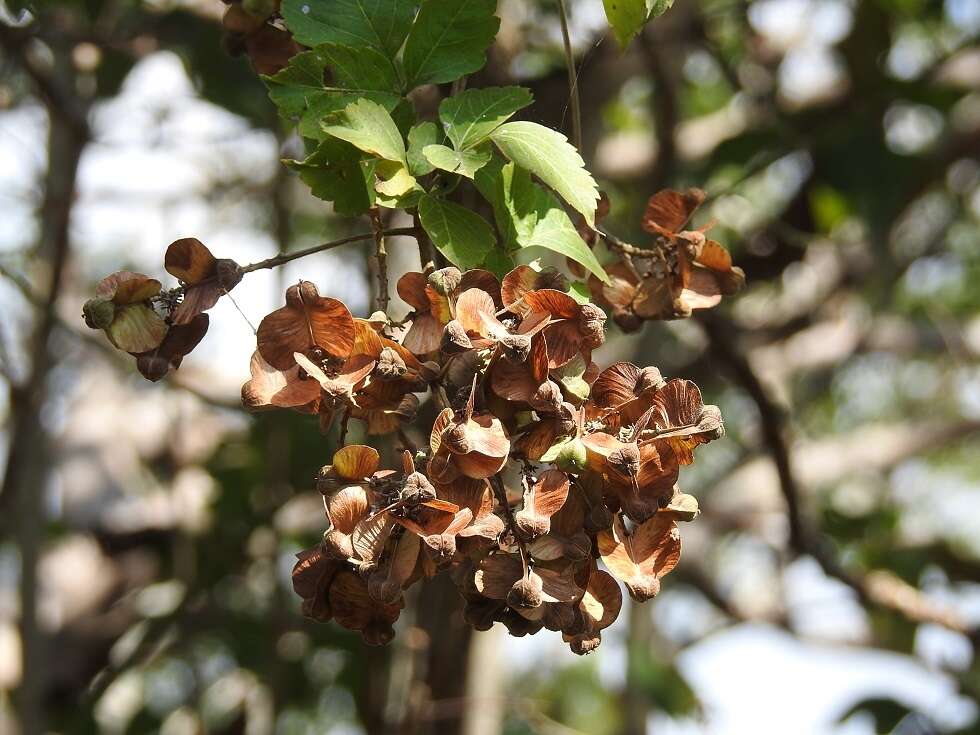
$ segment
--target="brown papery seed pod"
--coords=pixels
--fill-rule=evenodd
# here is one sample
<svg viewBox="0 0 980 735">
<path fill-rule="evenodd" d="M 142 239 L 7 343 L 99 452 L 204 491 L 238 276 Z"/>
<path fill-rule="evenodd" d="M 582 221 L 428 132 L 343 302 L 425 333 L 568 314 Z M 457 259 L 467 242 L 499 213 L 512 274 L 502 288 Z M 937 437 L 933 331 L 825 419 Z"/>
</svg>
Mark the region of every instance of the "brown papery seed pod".
<svg viewBox="0 0 980 735">
<path fill-rule="evenodd" d="M 543 582 L 540 576 L 530 570 L 526 576 L 514 583 L 507 595 L 507 602 L 510 607 L 517 609 L 531 609 L 539 607 L 542 603 Z"/>
</svg>

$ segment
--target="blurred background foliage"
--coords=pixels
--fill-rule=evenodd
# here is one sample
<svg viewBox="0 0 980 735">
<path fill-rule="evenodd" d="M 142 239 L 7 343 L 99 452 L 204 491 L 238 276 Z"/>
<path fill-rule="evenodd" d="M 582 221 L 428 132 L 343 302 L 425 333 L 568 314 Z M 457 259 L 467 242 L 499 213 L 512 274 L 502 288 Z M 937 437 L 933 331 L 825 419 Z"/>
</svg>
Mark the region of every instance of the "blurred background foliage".
<svg viewBox="0 0 980 735">
<path fill-rule="evenodd" d="M 335 217 L 277 164 L 299 147 L 246 61 L 225 52 L 219 0 L 40 0 L 9 0 L 0 22 L 0 356 L 5 463 L 0 510 L 0 731 L 31 733 L 509 733 L 889 733 L 978 732 L 980 613 L 980 289 L 980 6 L 973 0 L 680 0 L 622 54 L 609 34 L 599 0 L 570 2 L 584 113 L 585 159 L 613 200 L 608 229 L 640 245 L 639 217 L 647 197 L 661 187 L 701 186 L 710 196 L 702 214 L 748 276 L 745 292 L 705 319 L 648 325 L 638 337 L 613 333 L 597 360 L 631 359 L 695 381 L 725 415 L 728 437 L 705 448 L 680 485 L 700 498 L 704 518 L 684 528 L 684 558 L 655 603 L 627 609 L 596 656 L 578 660 L 545 632 L 531 640 L 465 631 L 453 591 L 432 583 L 414 595 L 393 646 L 373 650 L 337 627 L 304 622 L 288 581 L 294 553 L 319 535 L 323 513 L 311 479 L 336 444 L 301 416 L 241 414 L 236 399 L 254 343 L 251 327 L 300 273 L 364 315 L 372 298 L 366 251 L 351 245 L 275 274 L 258 274 L 214 312 L 208 341 L 166 385 L 147 385 L 80 325 L 80 306 L 100 275 L 123 266 L 160 276 L 163 250 L 175 237 L 197 235 L 216 253 L 244 262 L 364 229 L 364 224 Z M 536 93 L 531 119 L 568 130 L 568 92 L 555 2 L 499 0 L 502 28 L 488 65 L 471 83 L 522 83 Z M 391 248 L 395 273 L 418 266 L 408 243 Z M 415 102 L 433 112 L 441 90 L 428 89 Z"/>
</svg>

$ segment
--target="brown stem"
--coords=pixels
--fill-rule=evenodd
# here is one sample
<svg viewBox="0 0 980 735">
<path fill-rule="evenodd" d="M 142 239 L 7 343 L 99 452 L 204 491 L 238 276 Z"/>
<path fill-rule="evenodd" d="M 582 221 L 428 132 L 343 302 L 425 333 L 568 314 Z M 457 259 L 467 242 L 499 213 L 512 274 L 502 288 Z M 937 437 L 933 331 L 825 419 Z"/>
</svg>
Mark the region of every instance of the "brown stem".
<svg viewBox="0 0 980 735">
<path fill-rule="evenodd" d="M 581 152 L 583 143 L 582 136 L 581 106 L 575 62 L 572 48 L 565 4 L 564 0 L 557 0 L 567 70 L 569 81 L 569 90 L 572 119 L 572 140 L 576 148 Z"/>
<path fill-rule="evenodd" d="M 500 478 L 499 474 L 490 477 L 490 483 L 493 488 L 498 501 L 502 507 L 507 520 L 507 524 L 519 548 L 525 575 L 527 574 L 529 557 L 525 544 L 518 531 L 514 514 L 508 499 L 506 490 Z"/>
<path fill-rule="evenodd" d="M 420 258 L 420 270 L 424 271 L 429 265 L 436 267 L 436 259 L 435 250 L 430 238 L 422 226 L 420 218 L 417 212 L 413 216 L 415 228 L 415 236 L 417 241 Z"/>
<path fill-rule="evenodd" d="M 295 260 L 314 254 L 354 242 L 375 239 L 377 233 L 373 232 L 353 235 L 290 253 L 285 253 L 241 267 L 242 273 L 250 273 L 258 270 L 274 268 Z M 381 233 L 382 236 L 419 236 L 419 231 L 414 227 L 385 229 Z"/>
<path fill-rule="evenodd" d="M 370 217 L 375 245 L 375 253 L 377 268 L 378 290 L 376 302 L 379 311 L 386 313 L 389 305 L 389 288 L 387 266 L 387 255 L 384 238 L 385 234 L 379 207 L 375 206 L 370 209 Z"/>
<path fill-rule="evenodd" d="M 341 447 L 345 446 L 349 427 L 349 421 L 351 417 L 351 410 L 349 406 L 345 410 L 342 418 L 340 435 L 339 440 L 339 444 Z"/>
</svg>

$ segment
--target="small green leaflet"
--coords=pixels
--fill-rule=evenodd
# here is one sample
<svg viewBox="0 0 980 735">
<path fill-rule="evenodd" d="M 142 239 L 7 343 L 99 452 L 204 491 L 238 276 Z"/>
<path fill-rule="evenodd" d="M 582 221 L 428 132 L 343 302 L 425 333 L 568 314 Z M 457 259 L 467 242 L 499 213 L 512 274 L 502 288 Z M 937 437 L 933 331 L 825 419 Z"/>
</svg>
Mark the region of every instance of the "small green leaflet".
<svg viewBox="0 0 980 735">
<path fill-rule="evenodd" d="M 582 355 L 578 354 L 567 364 L 552 371 L 552 376 L 556 378 L 564 388 L 581 402 L 587 399 L 590 393 L 590 387 L 583 377 L 587 369 L 587 365 Z"/>
<path fill-rule="evenodd" d="M 640 31 L 648 21 L 662 14 L 672 6 L 674 0 L 603 0 L 607 19 L 614 32 L 621 47 L 625 48 L 629 43 Z"/>
<path fill-rule="evenodd" d="M 401 47 L 410 28 L 417 4 L 416 0 L 283 0 L 281 7 L 282 14 L 288 28 L 299 43 L 312 47 L 329 42 L 341 43 L 353 47 L 368 46 L 382 53 L 390 65 Z"/>
<path fill-rule="evenodd" d="M 477 214 L 457 204 L 445 201 L 429 195 L 424 195 L 419 202 L 418 211 L 422 225 L 438 249 L 450 262 L 464 270 L 481 265 L 496 244 L 496 239 L 491 225 Z"/>
<path fill-rule="evenodd" d="M 374 162 L 363 161 L 361 152 L 348 143 L 335 138 L 328 138 L 318 145 L 315 151 L 303 161 L 286 160 L 284 165 L 299 173 L 300 177 L 311 189 L 314 196 L 334 203 L 334 209 L 338 214 L 352 216 L 364 214 L 374 203 L 374 195 L 370 183 L 374 177 Z"/>
<path fill-rule="evenodd" d="M 423 176 L 431 172 L 435 167 L 424 157 L 423 150 L 428 146 L 436 144 L 439 139 L 439 130 L 434 122 L 423 122 L 412 127 L 408 134 L 408 142 L 407 157 L 410 171 L 415 176 Z"/>
<path fill-rule="evenodd" d="M 559 253 L 581 264 L 605 283 L 608 277 L 592 251 L 580 237 L 572 221 L 553 194 L 532 181 L 528 172 L 512 163 L 501 165 L 498 159 L 478 172 L 475 186 L 492 205 L 498 228 L 505 237 L 505 246 L 513 249 L 539 247 Z"/>
<path fill-rule="evenodd" d="M 404 164 L 393 161 L 384 160 L 377 163 L 376 172 L 379 179 L 375 186 L 376 191 L 383 196 L 399 199 L 403 197 L 418 187 L 415 179 Z"/>
<path fill-rule="evenodd" d="M 424 157 L 435 167 L 448 172 L 459 174 L 468 178 L 473 179 L 476 172 L 490 161 L 492 153 L 487 149 L 456 151 L 444 145 L 428 145 L 423 150 Z"/>
<path fill-rule="evenodd" d="M 402 59 L 408 89 L 427 83 L 447 83 L 479 70 L 486 62 L 486 50 L 494 40 L 501 21 L 494 14 L 498 0 L 425 0 L 408 35 Z"/>
<path fill-rule="evenodd" d="M 576 149 L 569 143 L 564 135 L 539 124 L 525 121 L 504 123 L 489 136 L 507 158 L 538 177 L 585 217 L 590 226 L 594 226 L 594 219 L 597 202 L 599 198 L 596 182 L 584 166 L 584 162 Z"/>
<path fill-rule="evenodd" d="M 582 304 L 591 303 L 592 299 L 592 294 L 587 284 L 579 281 L 570 283 L 570 287 L 568 292 L 578 303 Z"/>
<path fill-rule="evenodd" d="M 325 119 L 343 111 L 349 105 L 364 99 L 370 100 L 393 112 L 398 106 L 400 98 L 393 95 L 372 92 L 360 93 L 347 92 L 349 93 L 331 93 L 310 96 L 309 106 L 301 115 L 297 128 L 300 135 L 305 138 L 322 140 L 328 137 L 323 129 L 322 124 Z"/>
<path fill-rule="evenodd" d="M 511 86 L 467 90 L 444 100 L 439 106 L 439 116 L 447 135 L 456 149 L 462 151 L 477 145 L 487 139 L 494 130 L 504 123 L 516 112 L 532 103 L 533 97 L 529 90 L 521 87 Z"/>
<path fill-rule="evenodd" d="M 322 127 L 327 134 L 348 142 L 365 152 L 383 159 L 399 162 L 407 168 L 406 148 L 401 133 L 388 111 L 381 105 L 366 99 L 362 99 L 349 105 L 323 122 Z"/>
</svg>

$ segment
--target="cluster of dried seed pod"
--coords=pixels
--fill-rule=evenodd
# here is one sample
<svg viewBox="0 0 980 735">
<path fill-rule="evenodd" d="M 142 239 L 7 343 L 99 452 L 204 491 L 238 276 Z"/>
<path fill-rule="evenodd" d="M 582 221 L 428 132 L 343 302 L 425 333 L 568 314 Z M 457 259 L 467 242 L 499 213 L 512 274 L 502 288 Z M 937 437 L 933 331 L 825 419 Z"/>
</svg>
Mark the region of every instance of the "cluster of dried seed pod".
<svg viewBox="0 0 980 735">
<path fill-rule="evenodd" d="M 487 270 L 446 268 L 403 274 L 396 290 L 413 311 L 398 323 L 379 311 L 367 319 L 354 317 L 343 302 L 320 294 L 313 282 L 302 281 L 286 290 L 285 305 L 262 319 L 242 401 L 249 410 L 285 408 L 316 416 L 324 433 L 339 423 L 343 446 L 350 421 L 363 422 L 368 438 L 392 434 L 397 441 L 380 443 L 391 456 L 363 444 L 342 447 L 317 478 L 328 518 L 322 543 L 301 553 L 292 578 L 307 615 L 318 620 L 333 619 L 375 644 L 390 641 L 407 586 L 445 570 L 465 601 L 465 618 L 479 630 L 501 621 L 514 636 L 555 629 L 578 654 L 592 651 L 621 608 L 620 581 L 639 602 L 653 597 L 681 554 L 677 522 L 696 518 L 698 502 L 677 488 L 680 467 L 694 462 L 694 448 L 724 434 L 719 410 L 703 403 L 698 386 L 684 379 L 665 380 L 658 369 L 619 362 L 599 371 L 591 355 L 605 341 L 606 307 L 624 329 L 648 318 L 671 318 L 713 305 L 740 285 L 742 276 L 722 247 L 698 231 L 683 231 L 704 193 L 662 191 L 650 199 L 643 225 L 658 238 L 654 248 L 623 253 L 623 263 L 606 268 L 612 279 L 571 288 L 559 271 L 520 265 L 500 279 Z M 103 330 L 115 346 L 134 355 L 141 374 L 154 381 L 176 368 L 208 330 L 207 310 L 259 264 L 244 267 L 213 256 L 203 244 L 189 237 L 170 244 L 164 266 L 181 283 L 168 291 L 149 276 L 123 271 L 104 278 L 83 311 L 88 326 Z"/>
<path fill-rule="evenodd" d="M 369 435 L 396 433 L 401 447 L 385 463 L 377 449 L 364 445 L 343 446 L 320 472 L 317 485 L 324 498 L 328 526 L 321 543 L 301 553 L 292 578 L 308 616 L 359 631 L 369 643 L 390 641 L 406 587 L 443 571 L 449 574 L 464 600 L 466 621 L 481 630 L 501 621 L 516 636 L 547 629 L 561 632 L 573 651 L 586 654 L 599 644 L 602 630 L 616 620 L 622 601 L 618 579 L 639 602 L 653 597 L 681 554 L 677 521 L 691 521 L 698 513 L 697 501 L 677 488 L 679 468 L 693 461 L 695 447 L 724 434 L 719 409 L 703 403 L 699 389 L 689 380 L 665 380 L 657 369 L 619 362 L 599 372 L 591 352 L 604 342 L 605 313 L 569 290 L 559 273 L 520 265 L 500 281 L 488 271 L 447 269 L 403 275 L 397 291 L 414 310 L 403 323 L 393 324 L 382 314 L 358 320 L 338 301 L 321 295 L 305 281 L 288 289 L 285 306 L 264 318 L 243 399 L 249 408 L 284 407 L 318 415 L 325 431 L 337 421 L 363 420 Z"/>
</svg>

